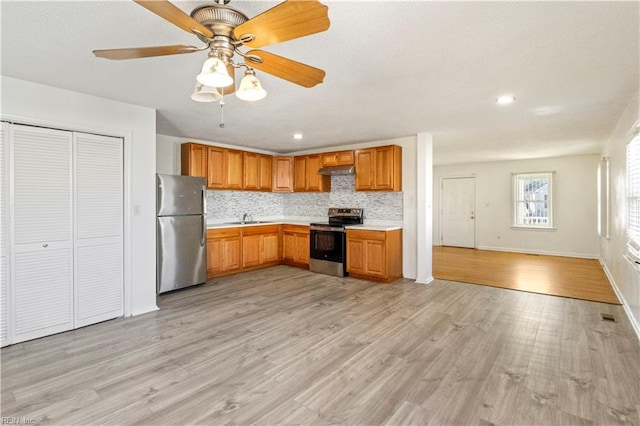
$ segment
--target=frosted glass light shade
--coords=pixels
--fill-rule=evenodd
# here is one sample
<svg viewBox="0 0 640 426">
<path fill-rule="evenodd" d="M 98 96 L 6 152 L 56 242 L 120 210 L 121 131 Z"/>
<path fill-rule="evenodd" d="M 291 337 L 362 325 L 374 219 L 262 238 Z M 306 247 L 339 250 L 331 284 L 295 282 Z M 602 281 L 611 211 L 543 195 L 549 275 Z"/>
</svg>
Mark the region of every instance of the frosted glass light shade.
<svg viewBox="0 0 640 426">
<path fill-rule="evenodd" d="M 197 82 L 195 86 L 194 91 L 191 96 L 194 101 L 201 102 L 214 102 L 222 99 L 222 96 L 216 88 L 214 87 L 204 85 L 199 82 Z"/>
<path fill-rule="evenodd" d="M 197 75 L 197 81 L 206 86 L 215 87 L 227 87 L 233 83 L 233 79 L 228 72 L 226 66 L 222 60 L 216 57 L 209 57 L 204 63 L 200 74 Z"/>
<path fill-rule="evenodd" d="M 262 99 L 266 96 L 267 92 L 263 88 L 260 82 L 253 72 L 247 71 L 241 81 L 239 89 L 236 91 L 236 95 L 239 99 L 247 101 L 256 101 Z"/>
</svg>

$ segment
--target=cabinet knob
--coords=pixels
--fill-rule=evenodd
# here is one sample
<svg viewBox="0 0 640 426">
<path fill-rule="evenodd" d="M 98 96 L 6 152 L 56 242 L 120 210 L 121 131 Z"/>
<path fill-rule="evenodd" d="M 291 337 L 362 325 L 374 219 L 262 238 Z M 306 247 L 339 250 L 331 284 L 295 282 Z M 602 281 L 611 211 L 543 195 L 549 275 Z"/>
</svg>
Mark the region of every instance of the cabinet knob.
<svg viewBox="0 0 640 426">
<path fill-rule="evenodd" d="M 48 246 L 48 243 L 44 243 L 42 246 L 45 248 L 49 247 Z"/>
</svg>

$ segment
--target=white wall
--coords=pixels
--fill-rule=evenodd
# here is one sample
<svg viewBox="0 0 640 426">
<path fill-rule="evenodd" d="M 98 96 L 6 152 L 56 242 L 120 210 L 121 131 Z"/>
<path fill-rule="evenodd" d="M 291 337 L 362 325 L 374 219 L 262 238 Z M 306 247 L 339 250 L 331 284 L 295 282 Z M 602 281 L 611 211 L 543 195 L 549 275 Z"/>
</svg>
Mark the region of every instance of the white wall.
<svg viewBox="0 0 640 426">
<path fill-rule="evenodd" d="M 634 325 L 636 332 L 640 338 L 640 275 L 623 257 L 626 253 L 626 146 L 633 136 L 629 132 L 640 119 L 639 100 L 637 93 L 627 107 L 610 138 L 607 142 L 602 153 L 602 157 L 609 157 L 610 167 L 610 239 L 600 238 L 600 254 L 604 267 L 618 294 L 630 319 Z"/>
<path fill-rule="evenodd" d="M 592 258 L 599 258 L 599 238 L 597 234 L 597 209 L 596 174 L 600 155 L 584 155 L 530 160 L 493 162 L 439 166 L 434 167 L 434 209 L 433 242 L 438 246 L 440 238 L 440 225 L 441 179 L 447 177 L 474 176 L 476 183 L 476 248 L 509 251 Z M 512 173 L 555 171 L 554 186 L 554 222 L 555 230 L 529 230 L 512 228 Z"/>
<path fill-rule="evenodd" d="M 313 150 L 291 152 L 286 155 L 302 155 L 311 152 L 327 152 L 345 149 L 353 149 L 396 144 L 403 147 L 403 171 L 402 175 L 403 185 L 403 276 L 414 280 L 417 276 L 417 261 L 418 257 L 417 246 L 417 200 L 417 139 L 415 135 L 408 137 L 355 144 L 348 144 Z M 176 147 L 188 139 L 161 135 L 157 135 L 159 144 L 157 161 L 158 172 L 163 172 L 179 174 L 179 159 L 180 151 Z M 190 140 L 197 143 L 211 144 L 252 151 L 256 150 L 204 141 Z M 422 260 L 431 264 L 431 256 L 428 255 Z M 258 151 L 274 155 L 284 155 L 267 151 Z M 430 149 L 427 155 L 431 156 Z"/>
<path fill-rule="evenodd" d="M 155 158 L 156 146 L 155 123 L 155 110 L 7 77 L 0 76 L 2 91 L 2 103 L 1 116 L 3 120 L 123 137 L 124 141 L 125 170 L 125 315 L 135 315 L 157 309 L 155 289 Z"/>
</svg>

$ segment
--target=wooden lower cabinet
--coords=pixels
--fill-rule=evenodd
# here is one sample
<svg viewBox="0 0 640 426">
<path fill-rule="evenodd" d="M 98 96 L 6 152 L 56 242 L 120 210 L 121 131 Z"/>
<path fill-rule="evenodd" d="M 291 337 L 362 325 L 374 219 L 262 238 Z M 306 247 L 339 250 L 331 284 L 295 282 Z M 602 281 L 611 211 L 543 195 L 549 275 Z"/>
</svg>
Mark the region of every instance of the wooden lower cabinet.
<svg viewBox="0 0 640 426">
<path fill-rule="evenodd" d="M 242 228 L 242 265 L 243 269 L 270 266 L 279 263 L 280 259 L 280 233 L 281 225 L 267 225 L 263 226 L 254 226 Z"/>
<path fill-rule="evenodd" d="M 347 270 L 351 277 L 386 282 L 391 282 L 402 278 L 402 230 L 382 231 L 359 230 L 347 229 Z"/>
<path fill-rule="evenodd" d="M 283 237 L 283 250 L 282 263 L 293 266 L 308 268 L 309 264 L 309 255 L 310 249 L 309 242 L 309 227 L 302 225 L 283 225 L 282 231 Z"/>
<path fill-rule="evenodd" d="M 209 229 L 207 232 L 207 277 L 209 278 L 217 276 L 231 274 L 241 270 L 241 228 L 222 228 L 220 229 Z"/>
</svg>

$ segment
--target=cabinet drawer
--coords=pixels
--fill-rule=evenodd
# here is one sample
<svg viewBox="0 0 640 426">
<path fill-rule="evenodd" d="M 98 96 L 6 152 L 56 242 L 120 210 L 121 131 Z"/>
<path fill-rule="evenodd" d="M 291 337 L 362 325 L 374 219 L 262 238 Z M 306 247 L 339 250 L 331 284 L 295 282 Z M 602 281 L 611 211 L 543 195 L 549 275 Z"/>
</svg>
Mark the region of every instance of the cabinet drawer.
<svg viewBox="0 0 640 426">
<path fill-rule="evenodd" d="M 362 230 L 348 229 L 347 232 L 347 238 L 369 240 L 386 241 L 387 232 L 383 231 Z"/>
<path fill-rule="evenodd" d="M 309 226 L 303 225 L 282 224 L 282 228 L 283 232 L 300 233 L 308 234 L 309 232 Z"/>
<path fill-rule="evenodd" d="M 281 225 L 275 224 L 273 225 L 249 226 L 242 228 L 242 236 L 258 235 L 265 234 L 278 233 Z"/>
<path fill-rule="evenodd" d="M 229 228 L 209 229 L 207 231 L 207 238 L 216 238 L 235 237 L 239 237 L 241 233 L 241 228 L 237 227 L 233 228 Z"/>
</svg>

